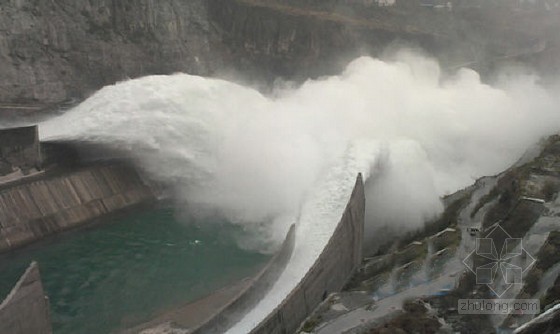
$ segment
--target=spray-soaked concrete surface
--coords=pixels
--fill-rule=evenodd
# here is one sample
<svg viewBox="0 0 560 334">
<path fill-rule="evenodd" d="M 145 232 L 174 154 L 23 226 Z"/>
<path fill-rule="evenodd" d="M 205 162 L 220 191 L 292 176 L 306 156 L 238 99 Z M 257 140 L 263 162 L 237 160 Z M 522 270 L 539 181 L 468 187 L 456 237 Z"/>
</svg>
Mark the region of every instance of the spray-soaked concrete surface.
<svg viewBox="0 0 560 334">
<path fill-rule="evenodd" d="M 340 291 L 350 277 L 362 262 L 362 244 L 364 223 L 365 201 L 363 182 L 360 174 L 345 210 L 333 235 L 317 260 L 297 286 L 287 297 L 267 318 L 250 332 L 254 334 L 291 333 L 295 332 L 304 320 L 330 293 Z"/>
</svg>

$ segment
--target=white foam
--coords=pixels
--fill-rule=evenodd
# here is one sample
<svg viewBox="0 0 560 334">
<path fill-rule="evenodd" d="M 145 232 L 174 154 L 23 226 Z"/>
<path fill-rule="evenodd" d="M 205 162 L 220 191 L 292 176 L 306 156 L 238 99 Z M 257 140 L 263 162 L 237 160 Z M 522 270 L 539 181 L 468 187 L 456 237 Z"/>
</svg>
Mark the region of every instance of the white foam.
<svg viewBox="0 0 560 334">
<path fill-rule="evenodd" d="M 268 297 L 231 332 L 242 332 L 260 321 L 299 281 L 320 253 L 334 229 L 346 204 L 358 171 L 371 178 L 366 190 L 368 218 L 367 224 L 392 224 L 406 229 L 420 226 L 424 220 L 441 210 L 440 196 L 470 184 L 474 178 L 499 172 L 514 162 L 527 147 L 545 135 L 557 132 L 560 127 L 557 95 L 540 87 L 532 77 L 511 78 L 498 88 L 483 84 L 474 71 L 462 69 L 452 79 L 442 80 L 438 63 L 404 51 L 393 63 L 365 57 L 353 61 L 343 74 L 307 82 L 299 88 L 274 91 L 274 97 L 267 97 L 252 89 L 226 81 L 181 74 L 166 76 L 151 76 L 119 83 L 102 89 L 80 105 L 63 115 L 39 125 L 43 139 L 78 139 L 118 145 L 134 157 L 142 160 L 142 166 L 154 177 L 175 186 L 176 194 L 191 211 L 214 211 L 253 232 L 256 238 L 244 240 L 246 247 L 272 250 L 281 243 L 290 224 L 299 218 L 293 259 Z"/>
<path fill-rule="evenodd" d="M 354 186 L 357 174 L 366 171 L 364 177 L 368 177 L 369 166 L 374 163 L 376 154 L 371 149 L 373 143 L 366 143 L 362 142 L 351 145 L 343 158 L 333 165 L 320 181 L 310 189 L 307 199 L 303 205 L 296 229 L 296 241 L 290 261 L 281 275 L 275 283 L 268 294 L 242 320 L 230 329 L 227 333 L 248 333 L 262 320 L 273 311 L 296 286 L 314 263 L 328 242 L 341 218 Z M 369 155 L 363 153 L 370 151 Z"/>
</svg>

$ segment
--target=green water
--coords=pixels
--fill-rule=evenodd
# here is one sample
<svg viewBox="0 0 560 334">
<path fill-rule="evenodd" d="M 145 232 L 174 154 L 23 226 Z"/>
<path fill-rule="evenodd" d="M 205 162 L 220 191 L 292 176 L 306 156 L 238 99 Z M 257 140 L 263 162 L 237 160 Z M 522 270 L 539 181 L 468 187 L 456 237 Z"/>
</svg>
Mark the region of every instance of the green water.
<svg viewBox="0 0 560 334">
<path fill-rule="evenodd" d="M 234 227 L 223 222 L 193 221 L 178 221 L 172 209 L 166 208 L 130 214 L 94 228 L 72 232 L 38 244 L 0 256 L 0 301 L 4 298 L 32 260 L 38 261 L 47 295 L 49 296 L 54 333 L 58 334 L 95 333 L 108 333 L 144 322 L 154 316 L 177 305 L 193 300 L 255 272 L 267 261 L 268 256 L 239 249 L 232 236 L 242 232 Z"/>
</svg>

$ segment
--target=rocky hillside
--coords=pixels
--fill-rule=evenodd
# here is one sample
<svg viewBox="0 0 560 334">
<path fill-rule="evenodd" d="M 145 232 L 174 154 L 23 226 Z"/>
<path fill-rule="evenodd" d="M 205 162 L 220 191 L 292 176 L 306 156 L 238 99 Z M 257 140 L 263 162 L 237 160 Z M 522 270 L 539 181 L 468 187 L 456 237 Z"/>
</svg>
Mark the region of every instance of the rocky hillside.
<svg viewBox="0 0 560 334">
<path fill-rule="evenodd" d="M 528 153 L 514 166 L 501 174 L 480 179 L 474 185 L 446 198 L 447 209 L 439 219 L 428 224 L 424 230 L 388 245 L 377 256 L 365 259 L 362 268 L 348 285 L 345 292 L 333 295 L 315 311 L 302 327 L 303 331 L 324 334 L 337 332 L 352 333 L 418 333 L 418 328 L 423 328 L 422 333 L 511 333 L 518 327 L 520 333 L 558 333 L 560 314 L 560 203 L 560 136 L 553 136 Z M 539 299 L 541 309 L 535 311 L 544 315 L 525 329 L 520 326 L 532 320 L 533 315 L 520 313 L 484 315 L 458 314 L 458 300 L 466 298 L 507 299 Z M 497 272 L 490 284 L 477 283 L 476 269 L 493 261 L 479 256 L 472 252 L 477 249 L 477 238 L 491 238 L 498 252 L 495 262 L 506 261 L 508 266 L 517 266 L 523 271 L 517 284 L 512 284 Z M 514 240 L 514 244 L 505 245 L 505 239 Z"/>
<path fill-rule="evenodd" d="M 397 1 L 394 6 L 382 7 L 371 1 L 308 0 L 304 1 L 284 0 L 140 0 L 136 1 L 102 0 L 97 1 L 79 0 L 4 0 L 0 6 L 0 114 L 31 112 L 73 104 L 103 86 L 120 80 L 151 74 L 165 74 L 179 71 L 203 75 L 234 76 L 253 83 L 270 82 L 280 75 L 295 80 L 338 72 L 352 58 L 362 54 L 381 55 L 387 46 L 396 41 L 421 48 L 441 59 L 444 67 L 452 69 L 462 65 L 474 67 L 486 72 L 497 62 L 517 60 L 534 64 L 548 74 L 560 69 L 559 57 L 560 41 L 558 36 L 560 8 L 524 8 L 497 7 L 491 2 L 481 7 L 464 7 L 459 0 L 451 1 L 458 6 L 443 9 L 422 6 L 423 1 Z"/>
<path fill-rule="evenodd" d="M 207 19 L 206 3 L 202 0 L 151 0 L 129 1 L 105 0 L 96 1 L 74 0 L 41 1 L 35 0 L 5 0 L 0 6 L 0 102 L 6 110 L 11 105 L 31 108 L 82 98 L 106 84 L 147 74 L 167 73 L 181 71 L 198 74 L 209 74 L 215 59 L 211 44 L 217 39 Z"/>
<path fill-rule="evenodd" d="M 209 13 L 211 20 L 219 27 L 224 45 L 228 51 L 228 62 L 244 72 L 251 71 L 267 76 L 281 75 L 303 79 L 311 77 L 339 72 L 350 58 L 363 54 L 382 55 L 388 46 L 407 46 L 421 49 L 439 58 L 445 68 L 454 69 L 463 66 L 470 66 L 482 72 L 488 72 L 507 61 L 520 61 L 532 64 L 548 73 L 560 70 L 560 63 L 554 60 L 560 41 L 555 33 L 560 27 L 560 8 L 544 9 L 537 6 L 522 9 L 508 5 L 499 6 L 487 1 L 479 7 L 466 6 L 460 1 L 450 1 L 455 5 L 448 8 L 436 8 L 424 5 L 431 1 L 398 1 L 392 6 L 378 6 L 376 1 L 301 0 L 209 0 Z"/>
</svg>

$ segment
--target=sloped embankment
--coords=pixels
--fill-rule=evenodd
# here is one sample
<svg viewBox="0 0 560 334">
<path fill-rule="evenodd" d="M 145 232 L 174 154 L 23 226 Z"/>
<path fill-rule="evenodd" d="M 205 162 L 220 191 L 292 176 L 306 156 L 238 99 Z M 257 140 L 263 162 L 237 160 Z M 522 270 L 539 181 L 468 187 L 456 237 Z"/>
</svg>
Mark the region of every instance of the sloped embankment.
<svg viewBox="0 0 560 334">
<path fill-rule="evenodd" d="M 120 164 L 91 166 L 55 177 L 48 178 L 13 186 L 0 190 L 0 252 L 12 249 L 42 238 L 48 235 L 80 225 L 100 216 L 155 199 L 151 189 L 145 185 L 137 173 L 130 167 Z"/>
</svg>

